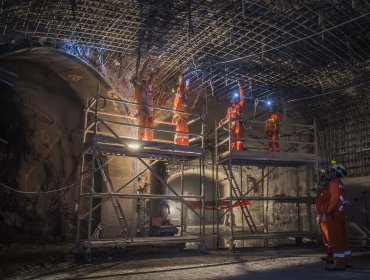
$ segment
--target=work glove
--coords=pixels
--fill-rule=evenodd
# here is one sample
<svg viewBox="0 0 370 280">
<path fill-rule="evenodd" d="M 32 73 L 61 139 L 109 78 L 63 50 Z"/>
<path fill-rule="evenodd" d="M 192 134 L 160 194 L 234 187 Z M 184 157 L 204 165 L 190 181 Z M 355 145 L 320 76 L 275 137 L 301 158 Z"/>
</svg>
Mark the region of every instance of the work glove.
<svg viewBox="0 0 370 280">
<path fill-rule="evenodd" d="M 320 215 L 317 215 L 316 220 L 317 224 L 320 224 L 321 223 L 321 219 Z"/>
<path fill-rule="evenodd" d="M 185 82 L 185 86 L 188 87 L 190 86 L 190 79 L 187 79 Z"/>
<path fill-rule="evenodd" d="M 327 215 L 324 213 L 323 215 L 322 213 L 321 220 L 322 223 L 326 223 L 327 219 Z"/>
</svg>

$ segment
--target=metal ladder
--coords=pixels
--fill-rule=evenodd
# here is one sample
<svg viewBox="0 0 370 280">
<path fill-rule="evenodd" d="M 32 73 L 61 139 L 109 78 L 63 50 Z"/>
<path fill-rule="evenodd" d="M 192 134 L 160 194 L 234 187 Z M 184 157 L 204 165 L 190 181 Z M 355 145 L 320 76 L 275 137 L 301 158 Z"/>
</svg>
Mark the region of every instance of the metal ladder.
<svg viewBox="0 0 370 280">
<path fill-rule="evenodd" d="M 96 160 L 99 169 L 102 175 L 102 178 L 105 185 L 108 193 L 111 194 L 110 197 L 112 204 L 119 222 L 121 229 L 120 237 L 127 239 L 129 238 L 129 230 L 127 221 L 120 203 L 118 198 L 112 195 L 116 192 L 115 191 L 112 181 L 111 181 L 107 167 L 107 163 L 106 156 L 98 155 L 97 154 Z"/>
<path fill-rule="evenodd" d="M 232 169 L 230 165 L 223 165 L 223 167 L 229 181 L 230 188 L 231 188 L 237 200 L 240 204 L 241 202 L 240 207 L 242 211 L 242 214 L 246 221 L 251 232 L 251 233 L 255 233 L 257 232 L 257 228 L 255 224 L 248 208 L 244 203 L 245 200 L 242 199 L 244 196 L 241 189 L 238 185 L 232 171 Z M 228 210 L 232 212 L 232 209 Z"/>
</svg>

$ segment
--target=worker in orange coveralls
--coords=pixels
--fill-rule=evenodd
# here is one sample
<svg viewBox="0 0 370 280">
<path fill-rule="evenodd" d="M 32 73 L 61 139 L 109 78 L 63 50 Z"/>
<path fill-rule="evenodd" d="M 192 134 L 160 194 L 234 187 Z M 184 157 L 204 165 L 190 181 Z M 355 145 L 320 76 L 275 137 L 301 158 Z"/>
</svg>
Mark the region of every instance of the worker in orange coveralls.
<svg viewBox="0 0 370 280">
<path fill-rule="evenodd" d="M 136 102 L 144 105 L 138 106 L 138 125 L 140 126 L 138 129 L 138 139 L 142 140 L 144 137 L 149 141 L 153 140 L 153 132 L 152 128 L 154 127 L 154 111 L 152 107 L 144 106 L 146 105 L 153 106 L 153 97 L 152 88 L 154 80 L 154 74 L 155 68 L 154 61 L 147 59 L 144 63 L 140 72 L 131 78 L 130 82 L 135 86 L 135 96 Z M 148 81 L 143 80 L 143 76 L 149 62 L 150 62 L 150 76 Z"/>
<path fill-rule="evenodd" d="M 243 150 L 244 148 L 243 140 L 239 139 L 244 137 L 244 123 L 240 120 L 242 117 L 242 111 L 244 108 L 245 101 L 244 90 L 238 82 L 239 90 L 239 95 L 237 94 L 233 95 L 232 100 L 232 105 L 228 109 L 225 118 L 220 121 L 220 124 L 224 123 L 227 119 L 231 119 L 230 122 L 230 135 L 232 139 L 231 150 Z"/>
<path fill-rule="evenodd" d="M 334 164 L 331 169 L 331 181 L 329 185 L 329 201 L 328 206 L 323 208 L 323 213 L 321 218 L 322 222 L 327 223 L 329 235 L 329 241 L 333 248 L 333 257 L 334 263 L 325 267 L 328 270 L 343 270 L 347 267 L 348 268 L 352 267 L 352 255 L 345 227 L 345 216 L 344 209 L 346 202 L 344 196 L 344 187 L 341 179 L 347 175 L 345 168 L 339 164 Z"/>
<path fill-rule="evenodd" d="M 330 194 L 329 193 L 328 186 L 330 182 L 330 174 L 324 170 L 323 169 L 319 184 L 320 187 L 316 201 L 317 220 L 320 226 L 321 231 L 324 244 L 326 248 L 327 254 L 327 256 L 320 258 L 324 261 L 331 263 L 333 262 L 333 251 L 332 247 L 329 242 L 329 237 L 327 225 L 326 223 L 322 222 L 321 218 L 323 213 L 323 210 L 327 208 L 328 206 Z"/>
<path fill-rule="evenodd" d="M 180 76 L 175 96 L 173 108 L 175 110 L 187 112 L 189 113 L 194 110 L 195 107 L 198 102 L 200 97 L 201 92 L 200 90 L 192 106 L 189 109 L 189 102 L 188 97 L 190 81 L 189 79 L 186 80 L 184 86 L 184 81 L 182 76 Z M 174 138 L 174 143 L 178 145 L 189 145 L 189 130 L 188 125 L 189 115 L 178 112 L 175 112 L 173 116 L 172 123 L 175 127 L 176 132 Z"/>
<path fill-rule="evenodd" d="M 275 142 L 279 140 L 279 126 L 278 122 L 282 119 L 280 113 L 276 112 L 271 106 L 269 109 L 269 114 L 266 121 L 265 128 L 265 134 L 268 141 L 268 146 L 270 151 L 273 152 L 279 152 L 280 147 L 278 142 Z"/>
</svg>

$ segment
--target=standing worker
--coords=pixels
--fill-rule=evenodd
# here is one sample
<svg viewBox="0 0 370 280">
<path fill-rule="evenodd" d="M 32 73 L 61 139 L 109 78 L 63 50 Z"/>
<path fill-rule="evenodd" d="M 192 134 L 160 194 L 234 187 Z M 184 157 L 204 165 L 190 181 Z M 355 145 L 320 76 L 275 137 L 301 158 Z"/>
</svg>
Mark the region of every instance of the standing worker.
<svg viewBox="0 0 370 280">
<path fill-rule="evenodd" d="M 320 226 L 322 236 L 324 244 L 326 248 L 327 254 L 327 256 L 320 258 L 324 261 L 331 263 L 333 262 L 333 251 L 332 247 L 329 242 L 329 237 L 327 225 L 326 223 L 322 222 L 322 218 L 323 210 L 327 209 L 329 201 L 329 196 L 330 196 L 328 188 L 328 186 L 330 182 L 330 174 L 324 170 L 322 170 L 322 173 L 320 178 L 319 187 L 318 197 L 317 195 L 316 202 L 317 220 Z"/>
<path fill-rule="evenodd" d="M 279 140 L 279 125 L 278 123 L 281 119 L 281 115 L 272 108 L 274 107 L 270 107 L 269 110 L 269 114 L 266 121 L 265 128 L 265 134 L 268 141 L 268 143 L 269 151 L 274 152 L 279 152 L 280 147 L 278 142 L 275 142 Z"/>
<path fill-rule="evenodd" d="M 168 203 L 167 199 L 163 198 L 159 201 L 159 204 L 161 209 L 161 213 L 162 225 L 169 225 L 170 223 L 168 216 L 170 213 L 170 207 Z"/>
<path fill-rule="evenodd" d="M 188 97 L 190 81 L 188 78 L 185 82 L 185 86 L 183 83 L 183 78 L 184 77 L 180 76 L 175 96 L 173 110 L 181 111 L 189 113 L 194 110 L 197 103 L 198 103 L 200 96 L 201 92 L 200 90 L 192 106 L 189 109 L 189 102 Z M 189 146 L 189 131 L 188 124 L 189 116 L 190 115 L 178 112 L 175 112 L 173 116 L 172 122 L 175 126 L 176 132 L 174 138 L 174 144 Z"/>
<path fill-rule="evenodd" d="M 138 106 L 138 139 L 140 140 L 145 139 L 149 141 L 153 140 L 153 136 L 154 118 L 154 111 L 152 107 L 153 105 L 153 97 L 152 88 L 154 80 L 154 75 L 155 67 L 154 62 L 155 61 L 151 60 L 150 67 L 150 76 L 148 81 L 144 80 L 143 76 L 149 62 L 148 58 L 144 63 L 140 72 L 133 76 L 130 80 L 131 84 L 135 87 L 135 95 L 136 103 L 143 104 Z"/>
<path fill-rule="evenodd" d="M 228 119 L 230 119 L 230 136 L 232 139 L 231 150 L 243 150 L 244 146 L 242 138 L 244 137 L 244 125 L 242 120 L 241 120 L 245 102 L 244 90 L 238 81 L 239 90 L 239 94 L 234 94 L 232 98 L 232 105 L 228 109 L 225 118 L 220 121 L 220 124 L 224 123 Z"/>
<path fill-rule="evenodd" d="M 344 167 L 339 164 L 334 164 L 331 169 L 331 181 L 329 185 L 329 202 L 327 207 L 323 209 L 322 222 L 327 223 L 329 235 L 329 240 L 334 252 L 333 257 L 334 263 L 325 267 L 328 270 L 343 270 L 347 267 L 352 267 L 352 252 L 351 252 L 345 226 L 345 217 L 344 206 L 345 208 L 344 187 L 341 178 L 345 177 L 347 173 Z"/>
</svg>

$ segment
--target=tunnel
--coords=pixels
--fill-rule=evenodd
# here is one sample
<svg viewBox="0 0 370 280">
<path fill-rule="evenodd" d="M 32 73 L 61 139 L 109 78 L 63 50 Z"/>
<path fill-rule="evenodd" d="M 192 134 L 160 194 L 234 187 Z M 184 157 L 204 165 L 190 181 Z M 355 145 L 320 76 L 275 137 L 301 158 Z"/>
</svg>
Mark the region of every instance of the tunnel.
<svg viewBox="0 0 370 280">
<path fill-rule="evenodd" d="M 333 274 L 323 274 L 322 268 L 331 271 L 344 271 L 349 278 L 367 279 L 370 238 L 369 190 L 370 182 L 370 4 L 361 0 L 305 1 L 169 0 L 105 1 L 87 0 L 54 1 L 19 0 L 0 2 L 0 279 L 79 279 L 93 278 L 132 279 L 154 279 L 166 277 L 185 279 L 265 279 L 273 277 L 332 279 Z"/>
</svg>

